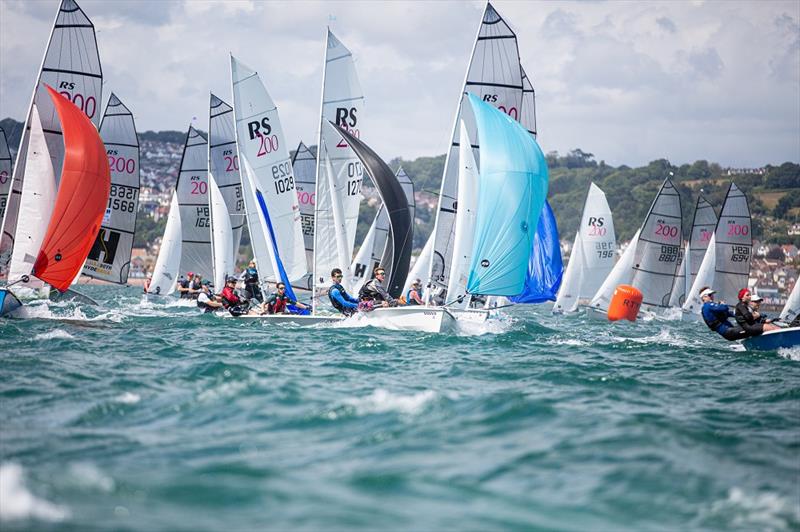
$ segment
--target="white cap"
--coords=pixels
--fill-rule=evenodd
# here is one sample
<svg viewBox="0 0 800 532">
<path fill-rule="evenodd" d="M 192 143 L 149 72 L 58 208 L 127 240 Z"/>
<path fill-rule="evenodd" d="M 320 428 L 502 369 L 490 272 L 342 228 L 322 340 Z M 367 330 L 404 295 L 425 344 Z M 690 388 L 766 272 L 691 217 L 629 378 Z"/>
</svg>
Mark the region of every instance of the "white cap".
<svg viewBox="0 0 800 532">
<path fill-rule="evenodd" d="M 701 298 L 705 296 L 709 296 L 715 293 L 716 291 L 710 288 L 707 288 L 701 292 L 700 295 Z"/>
<path fill-rule="evenodd" d="M 754 302 L 756 302 L 763 301 L 763 297 L 760 296 L 756 294 L 751 297 L 751 301 Z"/>
</svg>

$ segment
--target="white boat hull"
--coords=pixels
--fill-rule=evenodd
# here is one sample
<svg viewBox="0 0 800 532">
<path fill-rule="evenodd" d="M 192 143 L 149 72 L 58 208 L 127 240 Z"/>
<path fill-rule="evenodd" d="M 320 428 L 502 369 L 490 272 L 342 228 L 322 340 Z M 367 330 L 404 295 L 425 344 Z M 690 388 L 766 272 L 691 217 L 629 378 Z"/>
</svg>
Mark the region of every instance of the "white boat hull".
<svg viewBox="0 0 800 532">
<path fill-rule="evenodd" d="M 464 310 L 448 309 L 440 307 L 411 306 L 407 307 L 378 308 L 370 312 L 356 314 L 346 322 L 348 327 L 362 327 L 371 326 L 393 330 L 412 331 L 434 333 L 450 332 L 456 330 L 460 323 L 484 323 L 489 315 L 489 311 L 468 309 Z"/>
<path fill-rule="evenodd" d="M 268 314 L 262 315 L 248 314 L 246 315 L 236 316 L 236 318 L 243 319 L 249 319 L 272 322 L 278 324 L 288 324 L 302 326 L 317 325 L 317 324 L 338 322 L 343 320 L 345 316 L 331 315 L 326 316 L 318 315 L 277 314 Z M 234 318 L 230 313 L 223 313 L 224 316 Z"/>
</svg>

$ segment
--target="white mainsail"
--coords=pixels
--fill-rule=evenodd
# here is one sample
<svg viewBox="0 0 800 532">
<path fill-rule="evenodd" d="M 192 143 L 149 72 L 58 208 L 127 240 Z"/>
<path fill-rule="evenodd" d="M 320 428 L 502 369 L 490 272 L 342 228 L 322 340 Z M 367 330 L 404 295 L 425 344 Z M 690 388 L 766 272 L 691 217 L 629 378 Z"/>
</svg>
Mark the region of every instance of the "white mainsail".
<svg viewBox="0 0 800 532">
<path fill-rule="evenodd" d="M 529 103 L 522 117 L 529 116 L 532 109 L 533 93 L 532 88 L 525 94 L 516 36 L 510 27 L 488 2 L 477 35 L 461 93 L 451 136 L 452 142 L 447 153 L 434 229 L 435 238 L 431 268 L 428 276 L 433 292 L 443 292 L 448 284 L 455 242 L 455 218 L 457 203 L 459 132 L 459 122 L 464 120 L 469 138 L 476 142 L 472 146 L 475 158 L 479 162 L 477 129 L 473 113 L 463 104 L 461 95 L 468 91 L 517 120 L 521 119 L 520 115 L 524 101 Z M 527 130 L 535 130 L 535 125 L 523 123 Z M 531 118 L 535 118 L 535 110 Z"/>
<path fill-rule="evenodd" d="M 225 209 L 229 217 L 228 224 L 231 228 L 230 245 L 226 245 L 231 257 L 225 258 L 220 258 L 221 263 L 230 264 L 230 270 L 226 272 L 229 276 L 233 274 L 233 267 L 236 263 L 243 227 L 245 223 L 245 206 L 241 182 L 235 134 L 235 125 L 232 107 L 211 93 L 210 98 L 209 131 L 209 181 L 214 180 L 224 201 Z M 212 229 L 215 222 L 215 214 L 212 207 Z M 215 279 L 224 279 L 215 270 Z M 222 247 L 214 245 L 214 254 Z M 216 265 L 217 259 L 216 254 L 214 260 Z"/>
<path fill-rule="evenodd" d="M 118 284 L 127 284 L 138 208 L 140 181 L 140 149 L 133 116 L 130 110 L 112 93 L 101 122 L 99 132 L 106 148 L 111 174 L 111 188 L 106 212 L 96 240 L 85 262 L 82 274 L 91 277 Z"/>
<path fill-rule="evenodd" d="M 447 304 L 453 308 L 466 309 L 469 305 L 471 298 L 466 290 L 471 263 L 476 220 L 477 216 L 478 186 L 479 181 L 477 164 L 473 155 L 465 124 L 461 120 L 460 127 L 459 171 L 457 196 L 458 210 L 456 214 L 454 227 L 455 241 L 453 248 L 453 257 L 447 292 Z"/>
<path fill-rule="evenodd" d="M 577 231 L 570 258 L 554 307 L 554 312 L 574 312 L 580 304 L 586 302 L 596 294 L 603 282 L 609 275 L 613 267 L 616 247 L 616 239 L 612 214 L 604 192 L 591 182 L 582 213 L 579 230 Z"/>
<path fill-rule="evenodd" d="M 751 219 L 746 197 L 735 184 L 731 183 L 720 213 L 719 219 L 698 272 L 683 307 L 686 312 L 700 313 L 702 305 L 699 295 L 700 288 L 708 286 L 717 291 L 716 300 L 734 304 L 738 299 L 738 291 L 748 286 L 752 244 L 751 229 Z"/>
<path fill-rule="evenodd" d="M 179 273 L 184 274 L 190 272 L 201 275 L 205 279 L 213 279 L 213 268 L 211 242 L 211 220 L 208 196 L 208 174 L 207 139 L 191 125 L 188 131 L 176 187 L 182 231 L 181 254 Z"/>
<path fill-rule="evenodd" d="M 174 192 L 172 198 L 168 217 L 164 233 L 149 287 L 147 293 L 166 295 L 174 291 L 178 278 L 178 274 L 181 261 L 181 237 L 182 233 L 180 211 L 176 192 Z"/>
<path fill-rule="evenodd" d="M 363 167 L 356 155 L 330 122 L 345 128 L 355 137 L 361 138 L 364 112 L 364 97 L 357 74 L 352 54 L 328 29 L 326 41 L 317 161 L 314 221 L 314 259 L 313 272 L 315 301 L 327 291 L 330 272 L 334 268 L 345 270 L 351 264 L 360 202 Z"/>
<path fill-rule="evenodd" d="M 277 280 L 281 278 L 280 269 L 284 269 L 289 282 L 301 279 L 308 272 L 301 226 L 299 208 L 291 162 L 283 133 L 277 108 L 257 73 L 231 56 L 231 66 L 236 126 L 236 136 L 240 162 L 246 174 L 242 179 L 247 181 L 245 195 L 251 195 L 246 201 L 250 234 L 261 233 L 258 249 L 254 247 L 260 280 Z M 272 267 L 272 272 L 269 277 L 265 277 L 267 257 Z"/>
<path fill-rule="evenodd" d="M 403 295 L 407 294 L 407 293 L 410 288 L 412 283 L 418 279 L 422 282 L 423 277 L 426 275 L 430 268 L 430 263 L 432 259 L 434 242 L 433 241 L 433 234 L 428 239 L 420 254 L 417 258 L 412 267 L 403 288 Z M 427 298 L 423 294 L 423 300 Z"/>
<path fill-rule="evenodd" d="M 615 289 L 621 284 L 630 284 L 633 277 L 633 272 L 634 260 L 638 241 L 641 229 L 636 232 L 623 253 L 590 302 L 591 307 L 598 310 L 607 311 L 609 305 Z"/>
<path fill-rule="evenodd" d="M 686 242 L 684 248 L 679 249 L 678 263 L 678 267 L 674 278 L 673 285 L 669 301 L 669 307 L 681 307 L 685 301 L 686 295 L 691 287 L 688 282 L 691 276 L 690 267 L 691 258 L 690 253 L 689 242 Z"/>
<path fill-rule="evenodd" d="M 790 321 L 796 318 L 800 313 L 800 277 L 795 282 L 794 286 L 780 314 L 780 319 L 786 321 Z"/>
<path fill-rule="evenodd" d="M 15 243 L 11 257 L 8 277 L 10 282 L 15 282 L 26 275 L 30 275 L 44 239 L 55 202 L 57 186 L 49 150 L 39 117 L 38 106 L 34 105 L 31 115 L 29 138 L 26 154 L 27 179 L 23 182 L 20 196 L 19 217 L 25 222 L 17 225 L 14 237 Z M 32 276 L 28 282 L 21 285 L 27 288 L 38 289 L 44 288 L 44 282 Z"/>
<path fill-rule="evenodd" d="M 221 290 L 224 285 L 226 277 L 234 273 L 233 230 L 231 226 L 231 221 L 223 194 L 219 188 L 212 172 L 209 172 L 209 203 L 211 214 L 211 229 L 214 273 L 213 282 L 216 289 Z"/>
<path fill-rule="evenodd" d="M 0 223 L 2 223 L 11 187 L 12 175 L 12 160 L 5 131 L 0 127 Z"/>
<path fill-rule="evenodd" d="M 389 216 L 382 204 L 378 210 L 353 262 L 348 269 L 347 276 L 349 289 L 356 295 L 364 283 L 373 277 L 373 269 L 379 265 L 384 251 L 388 242 L 390 227 Z"/>
<path fill-rule="evenodd" d="M 53 27 L 34 88 L 17 154 L 11 187 L 0 229 L 0 278 L 5 277 L 12 250 L 19 217 L 21 193 L 27 172 L 25 163 L 31 134 L 31 117 L 33 106 L 37 106 L 40 119 L 57 184 L 60 177 L 64 154 L 61 124 L 53 103 L 43 84 L 48 84 L 76 105 L 97 125 L 100 118 L 99 108 L 102 90 L 102 73 L 93 24 L 74 0 L 62 0 Z"/>
<path fill-rule="evenodd" d="M 682 238 L 682 223 L 680 197 L 670 179 L 666 179 L 653 202 L 639 234 L 636 247 L 631 284 L 642 292 L 643 297 L 642 308 L 667 307 L 678 265 L 678 259 Z"/>
</svg>

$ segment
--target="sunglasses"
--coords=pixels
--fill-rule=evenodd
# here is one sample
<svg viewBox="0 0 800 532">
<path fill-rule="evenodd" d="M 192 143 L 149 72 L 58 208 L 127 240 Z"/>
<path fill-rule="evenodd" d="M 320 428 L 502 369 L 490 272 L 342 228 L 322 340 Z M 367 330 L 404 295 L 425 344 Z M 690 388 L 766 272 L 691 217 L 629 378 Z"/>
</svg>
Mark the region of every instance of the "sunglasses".
<svg viewBox="0 0 800 532">
<path fill-rule="evenodd" d="M 343 277 L 343 275 L 334 275 L 333 278 L 338 279 L 344 278 Z"/>
<path fill-rule="evenodd" d="M 277 290 L 281 291 L 285 290 L 285 287 L 277 287 Z"/>
<path fill-rule="evenodd" d="M 374 275 L 379 276 L 385 276 L 385 272 L 378 272 Z"/>
</svg>

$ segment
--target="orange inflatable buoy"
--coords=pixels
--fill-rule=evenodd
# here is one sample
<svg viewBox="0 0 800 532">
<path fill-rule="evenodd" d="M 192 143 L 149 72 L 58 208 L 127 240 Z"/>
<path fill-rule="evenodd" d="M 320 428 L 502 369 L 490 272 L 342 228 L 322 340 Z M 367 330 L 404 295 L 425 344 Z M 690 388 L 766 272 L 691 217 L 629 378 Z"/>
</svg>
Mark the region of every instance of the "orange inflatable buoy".
<svg viewBox="0 0 800 532">
<path fill-rule="evenodd" d="M 619 285 L 615 290 L 608 308 L 607 316 L 610 321 L 617 321 L 622 319 L 626 319 L 630 321 L 636 321 L 637 316 L 643 300 L 643 296 L 641 291 L 634 287 L 629 285 Z"/>
</svg>

